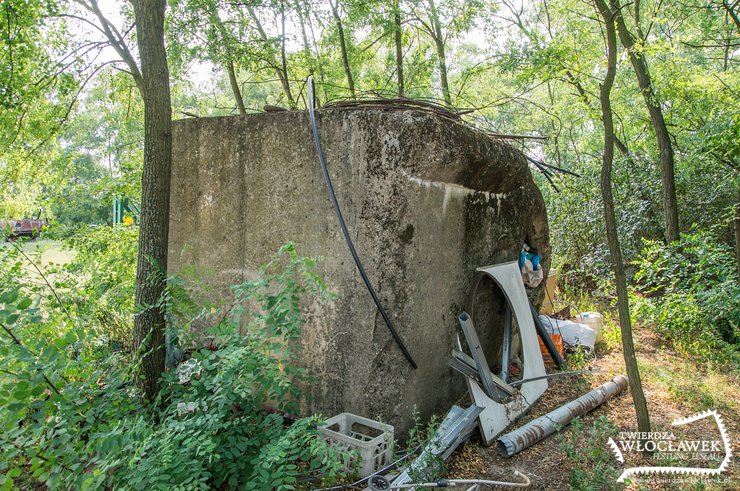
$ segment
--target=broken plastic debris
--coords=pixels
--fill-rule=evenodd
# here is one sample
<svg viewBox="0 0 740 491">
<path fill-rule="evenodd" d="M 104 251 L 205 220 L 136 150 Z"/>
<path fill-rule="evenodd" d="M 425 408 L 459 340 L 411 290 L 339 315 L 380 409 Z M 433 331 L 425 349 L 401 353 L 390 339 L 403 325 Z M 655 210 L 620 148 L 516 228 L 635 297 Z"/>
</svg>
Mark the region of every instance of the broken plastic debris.
<svg viewBox="0 0 740 491">
<path fill-rule="evenodd" d="M 200 376 L 202 369 L 199 362 L 196 360 L 191 358 L 177 366 L 177 371 L 178 379 L 180 384 L 185 384 L 189 382 L 193 376 Z"/>
</svg>

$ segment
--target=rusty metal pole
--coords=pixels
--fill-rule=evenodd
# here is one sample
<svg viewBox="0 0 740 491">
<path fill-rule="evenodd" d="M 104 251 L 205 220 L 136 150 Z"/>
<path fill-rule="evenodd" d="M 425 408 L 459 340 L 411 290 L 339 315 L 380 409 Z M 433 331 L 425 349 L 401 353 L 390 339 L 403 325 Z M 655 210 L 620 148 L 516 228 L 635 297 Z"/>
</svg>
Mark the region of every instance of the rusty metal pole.
<svg viewBox="0 0 740 491">
<path fill-rule="evenodd" d="M 497 450 L 501 456 L 510 457 L 547 437 L 569 423 L 575 418 L 588 412 L 627 389 L 629 380 L 623 375 L 618 375 L 608 382 L 573 401 L 552 411 L 497 439 Z"/>
</svg>

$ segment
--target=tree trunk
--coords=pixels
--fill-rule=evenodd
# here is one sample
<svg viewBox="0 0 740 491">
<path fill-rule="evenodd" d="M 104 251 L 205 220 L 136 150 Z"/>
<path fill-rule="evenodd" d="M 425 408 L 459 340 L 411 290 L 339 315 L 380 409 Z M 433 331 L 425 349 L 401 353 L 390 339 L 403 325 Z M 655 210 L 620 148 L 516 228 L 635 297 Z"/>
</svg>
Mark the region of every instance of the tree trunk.
<svg viewBox="0 0 740 491">
<path fill-rule="evenodd" d="M 736 249 L 736 255 L 738 275 L 738 280 L 740 283 L 740 190 L 738 196 L 738 201 L 735 206 L 734 225 L 734 229 Z"/>
<path fill-rule="evenodd" d="M 159 304 L 166 283 L 171 163 L 171 105 L 168 67 L 164 42 L 164 24 L 166 0 L 133 0 L 138 45 L 141 63 L 145 118 L 144 162 L 142 180 L 142 199 L 138 258 L 136 280 L 135 302 L 140 311 L 135 315 L 133 338 L 134 353 L 141 356 L 140 383 L 148 400 L 153 400 L 158 393 L 159 379 L 165 367 L 165 313 Z"/>
<path fill-rule="evenodd" d="M 294 0 L 294 2 L 301 32 L 304 56 L 305 56 L 308 67 L 309 74 L 313 75 L 315 70 L 312 59 L 313 58 L 306 28 L 306 16 L 301 5 L 301 0 Z"/>
<path fill-rule="evenodd" d="M 270 53 L 270 59 L 268 62 L 274 70 L 282 86 L 290 107 L 296 107 L 296 102 L 292 95 L 290 87 L 290 81 L 286 65 L 282 62 L 278 62 Z M 253 8 L 248 4 L 246 8 L 255 25 L 260 36 L 268 49 L 270 49 L 270 39 L 263 27 Z M 284 51 L 284 35 L 281 44 L 281 51 Z"/>
<path fill-rule="evenodd" d="M 655 93 L 644 54 L 640 52 L 641 47 L 636 47 L 636 41 L 634 36 L 627 28 L 618 0 L 610 0 L 611 7 L 616 13 L 616 19 L 620 41 L 628 52 L 630 60 L 638 80 L 638 84 L 646 104 L 656 136 L 659 149 L 659 157 L 661 169 L 662 192 L 664 213 L 665 237 L 667 242 L 672 242 L 679 239 L 679 221 L 677 205 L 674 170 L 674 154 L 669 134 L 660 103 Z M 644 45 L 645 40 L 640 40 L 640 46 Z"/>
<path fill-rule="evenodd" d="M 604 136 L 604 148 L 600 180 L 607 236 L 613 272 L 615 277 L 624 358 L 637 418 L 639 432 L 650 432 L 650 423 L 648 409 L 642 386 L 633 343 L 628 296 L 622 254 L 618 236 L 611 178 L 614 154 L 614 129 L 610 98 L 616 72 L 617 45 L 614 18 L 614 14 L 603 0 L 594 0 L 606 24 L 608 70 L 600 89 L 600 97 Z"/>
<path fill-rule="evenodd" d="M 286 93 L 289 94 L 289 99 L 292 100 L 292 96 L 290 93 L 290 88 L 289 77 L 286 53 L 286 32 L 285 28 L 286 18 L 285 7 L 281 1 L 281 27 L 280 46 L 281 66 L 281 70 L 284 76 L 283 80 L 285 81 Z"/>
<path fill-rule="evenodd" d="M 429 0 L 431 19 L 434 32 L 434 40 L 437 53 L 438 63 L 438 68 L 440 72 L 440 82 L 444 101 L 448 106 L 452 106 L 449 87 L 446 63 L 446 56 L 444 40 L 441 30 L 440 22 L 436 5 L 433 0 Z"/>
<path fill-rule="evenodd" d="M 241 92 L 236 76 L 236 72 L 235 67 L 233 62 L 230 57 L 226 63 L 227 72 L 229 77 L 230 85 L 240 114 L 245 116 L 246 111 Z"/>
<path fill-rule="evenodd" d="M 397 82 L 397 94 L 399 98 L 404 97 L 404 83 L 403 60 L 402 32 L 401 15 L 399 1 L 393 3 L 394 18 L 395 50 Z"/>
<path fill-rule="evenodd" d="M 337 26 L 340 46 L 340 50 L 344 69 L 349 89 L 352 97 L 355 98 L 355 89 L 354 80 L 351 71 L 348 55 L 343 25 L 337 9 L 338 1 L 336 3 L 331 0 L 329 2 L 335 22 Z"/>
<path fill-rule="evenodd" d="M 217 9 L 211 13 L 211 21 L 216 29 L 220 44 L 224 47 L 225 66 L 229 79 L 231 89 L 240 114 L 245 115 L 246 111 L 243 101 L 241 90 L 238 83 L 231 46 L 228 33 L 221 19 Z"/>
</svg>

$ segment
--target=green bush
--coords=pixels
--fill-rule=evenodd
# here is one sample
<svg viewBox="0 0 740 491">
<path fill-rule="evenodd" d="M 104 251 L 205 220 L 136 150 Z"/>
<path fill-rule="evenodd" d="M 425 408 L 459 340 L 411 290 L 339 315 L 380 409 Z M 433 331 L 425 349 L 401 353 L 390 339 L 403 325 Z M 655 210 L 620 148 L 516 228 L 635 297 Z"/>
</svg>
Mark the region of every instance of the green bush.
<svg viewBox="0 0 740 491">
<path fill-rule="evenodd" d="M 137 254 L 138 250 L 138 227 L 100 227 L 86 229 L 74 234 L 67 240 L 67 244 L 76 254 L 72 262 L 64 266 L 63 271 L 68 278 L 74 279 L 74 288 L 69 288 L 69 299 L 85 318 L 89 318 L 96 332 L 95 337 L 99 342 L 113 345 L 120 348 L 127 347 L 131 338 L 133 328 L 134 298 Z"/>
<path fill-rule="evenodd" d="M 98 333 L 92 313 L 68 303 L 64 309 L 52 294 L 50 298 L 19 280 L 24 268 L 10 268 L 18 274 L 3 274 L 0 290 L 0 402 L 0 485 L 5 489 L 45 486 L 51 489 L 297 489 L 305 479 L 318 477 L 328 483 L 338 479 L 344 463 L 316 432 L 317 418 L 301 419 L 287 426 L 280 412 L 294 410 L 300 394 L 297 385 L 306 374 L 293 363 L 302 320 L 301 305 L 307 294 L 319 300 L 327 295 L 323 282 L 312 271 L 314 260 L 299 257 L 290 243 L 264 268 L 258 279 L 233 287 L 235 301 L 225 309 L 209 313 L 217 320 L 209 330 L 215 341 L 213 348 L 196 350 L 189 359 L 164 376 L 157 403 L 146 407 L 134 382 L 136 369 L 128 355 L 99 349 Z M 6 261 L 15 257 L 4 248 Z M 179 334 L 188 343 L 188 333 Z"/>
<path fill-rule="evenodd" d="M 636 287 L 633 296 L 636 317 L 642 322 L 649 324 L 672 341 L 678 350 L 687 353 L 712 366 L 725 366 L 740 369 L 740 293 L 735 258 L 731 248 L 718 242 L 710 233 L 683 234 L 680 241 L 667 245 L 648 241 L 637 262 L 638 270 L 635 276 Z"/>
</svg>

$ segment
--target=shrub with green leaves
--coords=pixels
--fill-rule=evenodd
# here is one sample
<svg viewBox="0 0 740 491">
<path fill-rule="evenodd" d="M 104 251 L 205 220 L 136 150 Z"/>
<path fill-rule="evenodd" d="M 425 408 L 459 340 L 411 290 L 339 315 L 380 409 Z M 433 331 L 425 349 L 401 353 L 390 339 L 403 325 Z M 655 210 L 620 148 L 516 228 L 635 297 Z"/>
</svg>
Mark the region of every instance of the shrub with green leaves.
<svg viewBox="0 0 740 491">
<path fill-rule="evenodd" d="M 337 479 L 344 466 L 339 456 L 318 435 L 316 418 L 302 419 L 287 425 L 281 412 L 293 410 L 300 395 L 297 384 L 306 374 L 293 363 L 302 321 L 301 310 L 308 296 L 319 302 L 328 295 L 321 279 L 312 272 L 316 260 L 299 257 L 290 243 L 263 270 L 258 278 L 233 287 L 234 302 L 220 311 L 208 312 L 216 319 L 210 332 L 216 344 L 194 351 L 189 359 L 165 375 L 156 405 L 144 406 L 135 383 L 136 366 L 126 354 L 98 350 L 88 311 L 66 308 L 6 275 L 0 285 L 0 367 L 0 485 L 6 489 L 46 486 L 51 489 L 298 489 L 307 478 L 318 478 L 329 483 Z M 188 343 L 187 332 L 181 336 Z"/>
<path fill-rule="evenodd" d="M 96 331 L 96 338 L 103 342 L 125 346 L 129 344 L 133 328 L 134 296 L 138 242 L 138 227 L 100 227 L 80 231 L 67 240 L 68 246 L 77 253 L 71 263 L 64 266 L 63 273 L 74 281 L 75 285 L 69 285 L 68 292 L 69 298 L 83 314 L 91 320 Z"/>
<path fill-rule="evenodd" d="M 673 342 L 677 349 L 691 355 L 712 366 L 728 366 L 738 371 L 740 364 L 740 293 L 735 258 L 731 248 L 721 243 L 710 233 L 683 234 L 680 241 L 667 245 L 656 242 L 647 242 L 637 262 L 638 270 L 635 276 L 636 287 L 633 295 L 636 315 L 639 320 L 650 325 Z"/>
</svg>

